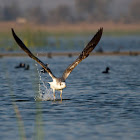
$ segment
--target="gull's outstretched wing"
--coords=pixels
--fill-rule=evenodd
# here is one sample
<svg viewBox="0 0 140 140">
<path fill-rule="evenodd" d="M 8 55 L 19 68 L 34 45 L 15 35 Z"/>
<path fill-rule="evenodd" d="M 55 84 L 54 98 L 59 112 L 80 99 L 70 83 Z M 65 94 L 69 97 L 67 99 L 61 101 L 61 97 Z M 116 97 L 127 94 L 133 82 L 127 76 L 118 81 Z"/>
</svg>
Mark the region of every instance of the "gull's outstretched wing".
<svg viewBox="0 0 140 140">
<path fill-rule="evenodd" d="M 52 78 L 52 79 L 56 77 L 52 74 L 52 73 L 50 69 L 39 59 L 31 53 L 31 52 L 24 44 L 15 33 L 13 29 L 12 28 L 12 33 L 14 38 L 17 43 L 23 50 L 24 51 L 27 53 L 29 57 L 30 57 L 40 64 L 48 73 Z"/>
<path fill-rule="evenodd" d="M 100 40 L 103 32 L 103 28 L 100 28 L 93 38 L 91 40 L 83 50 L 79 56 L 72 64 L 68 66 L 66 70 L 64 72 L 62 76 L 62 79 L 65 80 L 66 80 L 66 79 L 72 71 L 81 61 L 87 57 L 88 57 L 91 52 L 96 46 Z"/>
</svg>

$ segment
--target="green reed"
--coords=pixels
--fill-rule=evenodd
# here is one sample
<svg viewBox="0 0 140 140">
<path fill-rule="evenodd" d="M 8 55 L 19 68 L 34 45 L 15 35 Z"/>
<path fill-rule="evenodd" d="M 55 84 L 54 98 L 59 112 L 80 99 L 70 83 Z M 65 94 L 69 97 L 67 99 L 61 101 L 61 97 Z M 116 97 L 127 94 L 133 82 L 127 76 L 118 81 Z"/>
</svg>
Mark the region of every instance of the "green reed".
<svg viewBox="0 0 140 140">
<path fill-rule="evenodd" d="M 6 81 L 9 88 L 9 92 L 11 97 L 11 102 L 13 107 L 14 113 L 15 111 L 15 116 L 17 120 L 18 127 L 19 133 L 19 137 L 20 135 L 19 139 L 24 140 L 26 140 L 27 139 L 26 134 L 25 128 L 24 126 L 24 122 L 21 114 L 17 104 L 16 103 L 15 95 L 14 91 L 8 70 L 6 67 L 6 64 L 3 64 L 3 68 L 6 70 L 5 75 Z M 43 124 L 42 117 L 42 106 L 41 102 L 37 101 L 35 101 L 36 106 L 35 107 L 36 111 L 35 120 L 35 132 L 33 138 L 37 140 L 43 140 L 44 138 Z M 32 92 L 38 94 L 39 89 L 38 86 L 39 78 L 34 79 L 36 80 L 33 79 L 32 81 L 33 81 L 32 85 L 33 85 L 34 92 Z M 36 68 L 34 68 L 34 72 L 36 75 L 37 78 L 38 76 L 38 74 Z"/>
<path fill-rule="evenodd" d="M 14 95 L 15 97 L 13 86 L 12 88 L 12 83 L 10 77 L 9 78 L 9 73 L 7 69 L 5 69 L 6 71 L 5 75 L 7 76 L 5 76 L 7 80 L 7 84 L 9 88 L 9 92 L 11 97 L 12 107 L 13 105 L 13 110 L 15 111 L 15 115 L 17 120 L 18 127 L 20 138 L 22 140 L 26 140 L 26 136 L 24 127 L 24 123 L 22 117 L 20 113 L 20 111 L 15 101 Z"/>
<path fill-rule="evenodd" d="M 22 40 L 25 44 L 26 45 L 30 47 L 31 48 L 35 48 L 42 47 L 46 46 L 48 42 L 47 37 L 47 36 L 46 32 L 36 31 L 32 31 L 27 29 L 21 32 L 19 32 L 15 30 L 15 31 L 17 34 Z M 13 38 L 12 34 L 11 33 L 11 32 L 7 33 L 0 33 L 0 49 L 7 51 L 11 51 L 20 50 Z"/>
<path fill-rule="evenodd" d="M 42 112 L 42 102 L 37 100 L 35 101 L 36 105 L 36 109 L 35 122 L 35 138 L 33 139 L 39 140 L 43 140 L 44 138 L 44 131 L 43 127 Z M 38 71 L 37 69 L 36 62 L 33 61 L 32 65 L 34 65 L 33 70 L 34 72 L 31 74 L 35 74 L 35 78 L 36 76 L 35 80 L 32 75 L 31 78 L 32 76 L 32 86 L 35 94 L 35 98 L 39 93 L 40 95 L 39 91 L 40 93 L 39 84 L 40 83 Z"/>
<path fill-rule="evenodd" d="M 22 40 L 25 44 L 26 45 L 32 49 L 37 48 L 44 47 L 48 47 L 48 37 L 52 36 L 53 37 L 56 39 L 56 48 L 58 49 L 60 48 L 60 44 L 59 39 L 60 37 L 67 38 L 65 39 L 70 38 L 76 36 L 87 36 L 91 35 L 91 36 L 97 31 L 81 31 L 77 32 L 71 31 L 60 31 L 62 32 L 55 31 L 49 32 L 51 31 L 41 30 L 32 30 L 28 28 L 25 28 L 25 30 L 19 31 L 15 29 L 15 31 L 17 34 Z M 10 29 L 9 32 L 0 32 L 0 50 L 9 51 L 17 51 L 21 50 L 17 45 L 13 38 Z M 104 28 L 104 36 L 117 36 L 134 35 L 140 35 L 140 30 L 127 31 L 117 30 L 105 30 Z M 66 46 L 68 47 L 70 46 Z M 69 48 L 65 48 L 67 49 Z"/>
</svg>

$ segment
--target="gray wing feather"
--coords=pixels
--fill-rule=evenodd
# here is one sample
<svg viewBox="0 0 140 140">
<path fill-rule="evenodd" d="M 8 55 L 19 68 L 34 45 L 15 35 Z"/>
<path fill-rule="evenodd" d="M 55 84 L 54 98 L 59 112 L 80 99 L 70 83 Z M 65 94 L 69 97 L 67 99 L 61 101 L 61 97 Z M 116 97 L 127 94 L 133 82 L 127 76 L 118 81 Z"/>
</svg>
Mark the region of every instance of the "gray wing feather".
<svg viewBox="0 0 140 140">
<path fill-rule="evenodd" d="M 17 43 L 23 50 L 24 51 L 27 53 L 29 57 L 30 57 L 40 64 L 48 73 L 52 78 L 52 79 L 56 77 L 52 74 L 52 73 L 50 69 L 39 59 L 31 53 L 31 52 L 24 44 L 15 33 L 13 29 L 12 28 L 12 33 L 14 38 Z"/>
<path fill-rule="evenodd" d="M 100 28 L 98 31 L 91 40 L 86 46 L 81 53 L 77 59 L 71 64 L 70 64 L 64 72 L 62 76 L 62 79 L 65 80 L 66 80 L 66 79 L 72 71 L 83 59 L 87 58 L 92 51 L 96 46 L 100 40 L 102 35 L 103 29 L 104 28 Z"/>
</svg>

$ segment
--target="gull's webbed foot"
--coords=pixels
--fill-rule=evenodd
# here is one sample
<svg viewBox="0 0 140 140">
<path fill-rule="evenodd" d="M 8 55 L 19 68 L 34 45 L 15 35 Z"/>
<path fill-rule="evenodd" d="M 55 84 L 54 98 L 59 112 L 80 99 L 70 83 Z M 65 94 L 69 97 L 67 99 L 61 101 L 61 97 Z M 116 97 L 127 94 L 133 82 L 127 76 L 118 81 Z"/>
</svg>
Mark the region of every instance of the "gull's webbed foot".
<svg viewBox="0 0 140 140">
<path fill-rule="evenodd" d="M 62 102 L 62 90 L 60 90 L 60 96 Z"/>
<path fill-rule="evenodd" d="M 55 95 L 55 90 L 53 88 L 53 92 L 54 100 L 54 102 L 56 98 Z"/>
</svg>

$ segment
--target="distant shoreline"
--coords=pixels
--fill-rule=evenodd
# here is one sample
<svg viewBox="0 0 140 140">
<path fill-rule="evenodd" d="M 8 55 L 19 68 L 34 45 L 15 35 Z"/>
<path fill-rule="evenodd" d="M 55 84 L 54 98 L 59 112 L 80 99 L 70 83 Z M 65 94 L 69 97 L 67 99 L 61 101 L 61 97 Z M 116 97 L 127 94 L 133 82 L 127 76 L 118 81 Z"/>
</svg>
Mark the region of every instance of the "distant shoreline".
<svg viewBox="0 0 140 140">
<path fill-rule="evenodd" d="M 135 34 L 139 34 L 140 36 L 140 23 L 131 24 L 119 23 L 121 22 L 115 23 L 110 21 L 110 22 L 92 23 L 79 23 L 73 24 L 63 23 L 56 25 L 45 24 L 41 24 L 29 23 L 29 22 L 22 24 L 20 24 L 14 21 L 12 22 L 2 22 L 1 20 L 0 25 L 0 34 L 3 33 L 9 33 L 12 27 L 13 28 L 17 31 L 20 32 L 30 31 L 34 32 L 38 31 L 43 32 L 45 32 L 52 35 L 63 35 L 80 34 L 92 34 L 97 31 L 100 27 L 103 27 L 104 29 L 104 34 L 107 35 L 118 35 Z"/>
<path fill-rule="evenodd" d="M 104 52 L 102 53 L 98 52 L 94 52 L 89 55 L 102 56 L 135 56 L 140 55 L 140 50 L 139 52 L 135 52 L 131 51 L 133 52 Z M 67 57 L 77 56 L 81 53 L 79 52 L 49 52 L 47 53 L 38 53 L 37 55 L 41 57 L 46 57 L 61 56 L 69 56 Z M 23 53 L 0 53 L 0 57 L 2 58 L 3 57 L 27 57 L 27 54 Z"/>
</svg>

